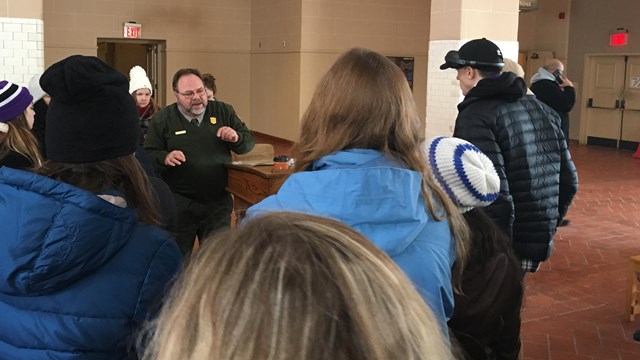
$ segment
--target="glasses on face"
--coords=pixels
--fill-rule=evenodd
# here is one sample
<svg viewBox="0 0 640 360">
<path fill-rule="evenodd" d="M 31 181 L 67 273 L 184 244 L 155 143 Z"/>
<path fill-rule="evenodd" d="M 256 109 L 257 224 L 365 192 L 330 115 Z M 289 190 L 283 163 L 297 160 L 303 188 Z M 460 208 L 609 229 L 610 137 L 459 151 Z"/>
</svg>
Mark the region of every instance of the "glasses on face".
<svg viewBox="0 0 640 360">
<path fill-rule="evenodd" d="M 200 96 L 204 94 L 205 92 L 205 88 L 203 87 L 199 88 L 194 91 L 187 91 L 183 93 L 176 90 L 176 92 L 186 98 L 191 99 L 195 96 Z"/>
</svg>

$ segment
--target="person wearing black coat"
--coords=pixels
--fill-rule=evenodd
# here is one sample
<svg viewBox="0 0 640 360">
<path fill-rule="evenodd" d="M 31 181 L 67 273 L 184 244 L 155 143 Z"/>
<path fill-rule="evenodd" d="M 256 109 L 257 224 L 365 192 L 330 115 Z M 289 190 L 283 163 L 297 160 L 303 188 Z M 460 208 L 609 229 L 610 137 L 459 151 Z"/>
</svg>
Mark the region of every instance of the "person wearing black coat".
<svg viewBox="0 0 640 360">
<path fill-rule="evenodd" d="M 531 90 L 539 100 L 546 104 L 556 111 L 560 117 L 561 121 L 561 125 L 565 138 L 568 143 L 569 135 L 569 113 L 572 109 L 575 103 L 575 90 L 571 81 L 565 76 L 563 63 L 557 59 L 550 59 L 543 67 L 539 68 L 537 73 L 532 76 L 531 81 Z"/>
<path fill-rule="evenodd" d="M 511 72 L 500 74 L 503 63 L 502 53 L 494 43 L 486 39 L 477 39 L 464 44 L 459 51 L 450 51 L 440 69 L 454 68 L 457 72 L 457 78 L 465 98 L 458 106 L 459 114 L 456 120 L 453 136 L 467 140 L 476 146 L 492 160 L 500 178 L 500 193 L 497 200 L 486 208 L 487 213 L 512 240 L 515 253 L 519 258 L 524 271 L 536 272 L 541 262 L 549 259 L 553 246 L 553 238 L 577 191 L 578 181 L 577 173 L 560 126 L 560 118 L 556 112 L 533 96 L 526 96 L 526 83 Z"/>
</svg>

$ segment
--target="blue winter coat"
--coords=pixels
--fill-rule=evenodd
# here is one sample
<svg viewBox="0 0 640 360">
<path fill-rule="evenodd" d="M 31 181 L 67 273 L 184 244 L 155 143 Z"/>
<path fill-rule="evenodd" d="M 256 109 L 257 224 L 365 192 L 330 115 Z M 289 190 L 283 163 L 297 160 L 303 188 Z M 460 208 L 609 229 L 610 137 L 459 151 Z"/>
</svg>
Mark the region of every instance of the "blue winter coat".
<svg viewBox="0 0 640 360">
<path fill-rule="evenodd" d="M 352 149 L 327 156 L 314 163 L 310 171 L 298 172 L 288 177 L 276 195 L 271 196 L 248 209 L 247 218 L 251 218 L 267 211 L 297 211 L 336 219 L 355 228 L 388 254 L 410 278 L 438 318 L 444 329 L 453 311 L 453 296 L 451 282 L 451 268 L 455 259 L 454 243 L 447 220 L 437 221 L 430 216 L 421 192 L 422 177 L 419 173 L 406 169 L 401 163 L 373 150 Z"/>
<path fill-rule="evenodd" d="M 0 171 L 0 321 L 0 359 L 127 359 L 127 351 L 137 328 L 157 304 L 169 282 L 179 269 L 182 257 L 173 239 L 160 229 L 139 223 L 135 211 L 113 205 L 93 194 L 73 186 L 28 172 L 2 167 Z"/>
</svg>

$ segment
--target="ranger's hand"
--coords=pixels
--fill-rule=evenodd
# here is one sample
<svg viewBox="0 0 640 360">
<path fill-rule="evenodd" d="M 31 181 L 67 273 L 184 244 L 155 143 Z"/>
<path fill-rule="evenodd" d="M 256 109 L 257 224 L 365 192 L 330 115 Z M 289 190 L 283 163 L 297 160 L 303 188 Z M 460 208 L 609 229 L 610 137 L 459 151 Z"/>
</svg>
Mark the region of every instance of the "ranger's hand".
<svg viewBox="0 0 640 360">
<path fill-rule="evenodd" d="M 234 143 L 238 141 L 239 137 L 236 131 L 232 128 L 227 126 L 223 126 L 218 130 L 217 135 L 218 137 L 224 141 Z"/>
<path fill-rule="evenodd" d="M 173 150 L 167 154 L 164 160 L 164 164 L 167 166 L 175 167 L 176 165 L 180 165 L 187 160 L 186 159 L 186 158 L 182 151 L 178 150 Z"/>
</svg>

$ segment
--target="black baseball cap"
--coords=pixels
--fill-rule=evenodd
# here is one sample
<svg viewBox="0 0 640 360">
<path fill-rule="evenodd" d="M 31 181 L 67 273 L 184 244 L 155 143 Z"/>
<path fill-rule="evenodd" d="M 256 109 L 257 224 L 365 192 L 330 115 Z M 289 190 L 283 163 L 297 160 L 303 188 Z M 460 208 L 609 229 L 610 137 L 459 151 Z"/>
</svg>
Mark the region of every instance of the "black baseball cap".
<svg viewBox="0 0 640 360">
<path fill-rule="evenodd" d="M 475 68 L 494 68 L 498 70 L 502 69 L 504 65 L 503 54 L 497 45 L 486 38 L 472 40 L 466 43 L 457 51 L 453 50 L 448 52 L 445 57 L 445 63 L 440 66 L 440 70 L 444 70 L 449 68 L 458 69 L 467 66 Z"/>
</svg>

